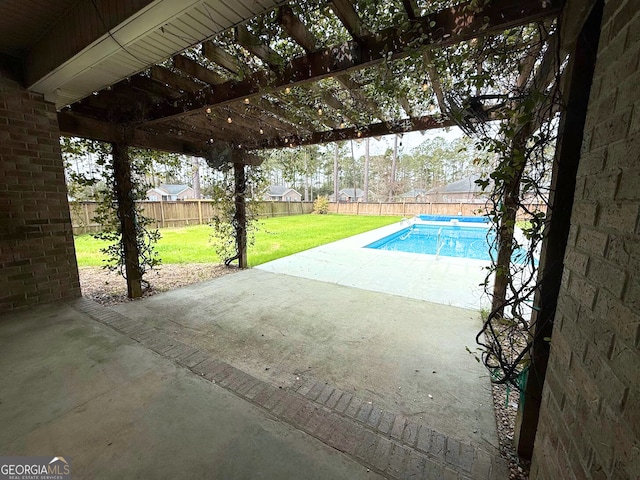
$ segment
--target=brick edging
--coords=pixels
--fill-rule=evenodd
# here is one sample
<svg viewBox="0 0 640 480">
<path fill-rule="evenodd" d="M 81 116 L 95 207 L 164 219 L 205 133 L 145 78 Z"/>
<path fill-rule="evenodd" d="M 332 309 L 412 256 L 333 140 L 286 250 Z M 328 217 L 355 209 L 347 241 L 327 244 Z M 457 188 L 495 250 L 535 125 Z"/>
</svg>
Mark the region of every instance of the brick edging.
<svg viewBox="0 0 640 480">
<path fill-rule="evenodd" d="M 183 343 L 157 330 L 83 297 L 68 303 L 75 309 L 110 327 L 234 394 L 321 441 L 327 445 L 346 454 L 369 469 L 390 478 L 433 478 L 494 479 L 498 469 L 497 465 L 502 459 L 482 449 L 446 436 L 401 414 L 394 414 L 371 403 L 313 378 L 299 376 L 291 389 L 275 386 L 246 373 L 196 348 Z"/>
</svg>

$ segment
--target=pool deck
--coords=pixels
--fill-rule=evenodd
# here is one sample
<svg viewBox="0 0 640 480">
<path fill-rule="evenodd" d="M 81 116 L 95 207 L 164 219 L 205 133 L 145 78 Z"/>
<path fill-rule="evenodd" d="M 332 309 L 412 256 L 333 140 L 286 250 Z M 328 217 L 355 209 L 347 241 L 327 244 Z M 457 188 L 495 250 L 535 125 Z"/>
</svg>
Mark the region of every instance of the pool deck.
<svg viewBox="0 0 640 480">
<path fill-rule="evenodd" d="M 305 251 L 255 267 L 261 270 L 378 292 L 390 294 L 478 311 L 489 306 L 489 301 L 484 292 L 484 283 L 488 261 L 362 248 L 371 243 L 406 227 L 407 222 L 394 224 Z"/>
</svg>

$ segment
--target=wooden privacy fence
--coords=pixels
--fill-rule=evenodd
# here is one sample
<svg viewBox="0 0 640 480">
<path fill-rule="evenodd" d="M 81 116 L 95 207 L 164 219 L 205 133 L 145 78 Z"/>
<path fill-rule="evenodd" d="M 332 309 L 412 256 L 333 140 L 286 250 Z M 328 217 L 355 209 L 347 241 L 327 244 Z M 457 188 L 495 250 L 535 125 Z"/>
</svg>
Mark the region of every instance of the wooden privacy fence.
<svg viewBox="0 0 640 480">
<path fill-rule="evenodd" d="M 151 226 L 155 228 L 178 227 L 210 223 L 217 211 L 217 203 L 212 200 L 185 200 L 183 201 L 173 201 L 155 202 L 149 201 L 137 202 L 142 206 L 143 214 L 152 220 Z M 74 234 L 91 233 L 100 231 L 100 225 L 93 221 L 98 203 L 92 202 L 71 202 L 70 206 L 73 229 Z M 266 201 L 257 203 L 258 215 L 262 217 L 272 217 L 311 213 L 313 209 L 313 204 L 309 202 Z"/>
<path fill-rule="evenodd" d="M 486 210 L 485 203 L 370 203 L 354 202 L 352 203 L 331 203 L 329 207 L 329 212 L 334 213 L 361 215 L 369 215 L 380 216 L 384 215 L 410 217 L 420 214 L 455 215 L 476 216 L 483 215 Z M 546 206 L 543 204 L 533 204 L 527 207 L 531 210 L 546 211 Z M 528 215 L 522 210 L 518 215 L 518 220 L 526 220 Z"/>
<path fill-rule="evenodd" d="M 484 203 L 367 203 L 330 203 L 328 212 L 333 213 L 360 215 L 383 215 L 409 217 L 420 214 L 461 215 L 481 215 L 485 208 Z M 217 206 L 215 201 L 209 200 L 186 200 L 169 202 L 154 202 L 148 201 L 140 202 L 143 208 L 144 215 L 152 220 L 151 226 L 155 228 L 180 227 L 191 225 L 208 224 L 215 215 Z M 93 221 L 97 204 L 93 202 L 71 202 L 70 207 L 74 234 L 99 232 L 101 226 Z M 306 202 L 265 201 L 257 203 L 258 215 L 262 217 L 272 217 L 312 213 L 314 204 Z M 541 211 L 546 210 L 544 205 L 530 205 Z M 526 216 L 523 211 L 517 218 L 525 221 Z"/>
</svg>

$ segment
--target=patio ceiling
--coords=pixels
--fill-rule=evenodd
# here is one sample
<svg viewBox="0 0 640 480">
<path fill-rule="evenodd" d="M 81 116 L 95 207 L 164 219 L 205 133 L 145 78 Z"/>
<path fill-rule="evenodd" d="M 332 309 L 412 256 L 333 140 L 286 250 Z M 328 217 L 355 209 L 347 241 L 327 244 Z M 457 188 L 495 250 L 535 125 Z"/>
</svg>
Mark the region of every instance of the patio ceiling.
<svg viewBox="0 0 640 480">
<path fill-rule="evenodd" d="M 270 9 L 277 5 L 277 0 L 5 0 L 0 7 L 0 56 L 20 58 L 25 82 L 29 89 L 42 94 L 59 108 L 77 101 L 124 79 L 145 70 L 151 65 L 163 61 L 181 51 Z"/>
<path fill-rule="evenodd" d="M 215 156 L 220 149 L 247 150 L 296 146 L 452 126 L 455 122 L 447 116 L 447 86 L 442 83 L 443 58 L 435 58 L 442 50 L 531 23 L 547 21 L 559 14 L 563 0 L 494 0 L 481 9 L 453 0 L 426 1 L 394 0 L 383 5 L 363 0 L 311 0 L 289 4 L 272 0 L 212 0 L 184 2 L 129 0 L 131 12 L 123 12 L 115 26 L 98 21 L 92 43 L 47 72 L 40 72 L 34 59 L 48 51 L 43 45 L 53 45 L 65 16 L 30 48 L 27 64 L 27 78 L 32 90 L 42 92 L 58 106 L 60 130 L 64 134 L 207 157 Z M 109 0 L 79 2 L 103 14 L 117 12 Z M 4 53 L 16 53 L 18 47 L 10 45 Z"/>
</svg>

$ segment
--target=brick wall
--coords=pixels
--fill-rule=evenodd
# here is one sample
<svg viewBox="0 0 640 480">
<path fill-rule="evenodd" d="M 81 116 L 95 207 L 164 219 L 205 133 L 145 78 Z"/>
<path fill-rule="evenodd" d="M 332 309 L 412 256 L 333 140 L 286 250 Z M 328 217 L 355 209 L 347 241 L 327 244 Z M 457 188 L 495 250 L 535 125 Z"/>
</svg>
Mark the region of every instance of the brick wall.
<svg viewBox="0 0 640 480">
<path fill-rule="evenodd" d="M 531 479 L 640 479 L 640 229 L 639 224 L 640 178 L 640 13 L 637 0 L 609 0 L 606 4 L 577 181 L 570 234 L 545 386 L 533 461 Z"/>
<path fill-rule="evenodd" d="M 76 297 L 80 295 L 78 276 L 63 167 L 59 144 L 59 134 L 55 109 L 52 104 L 45 102 L 41 96 L 26 91 L 0 71 L 0 314 L 18 307 Z"/>
</svg>

